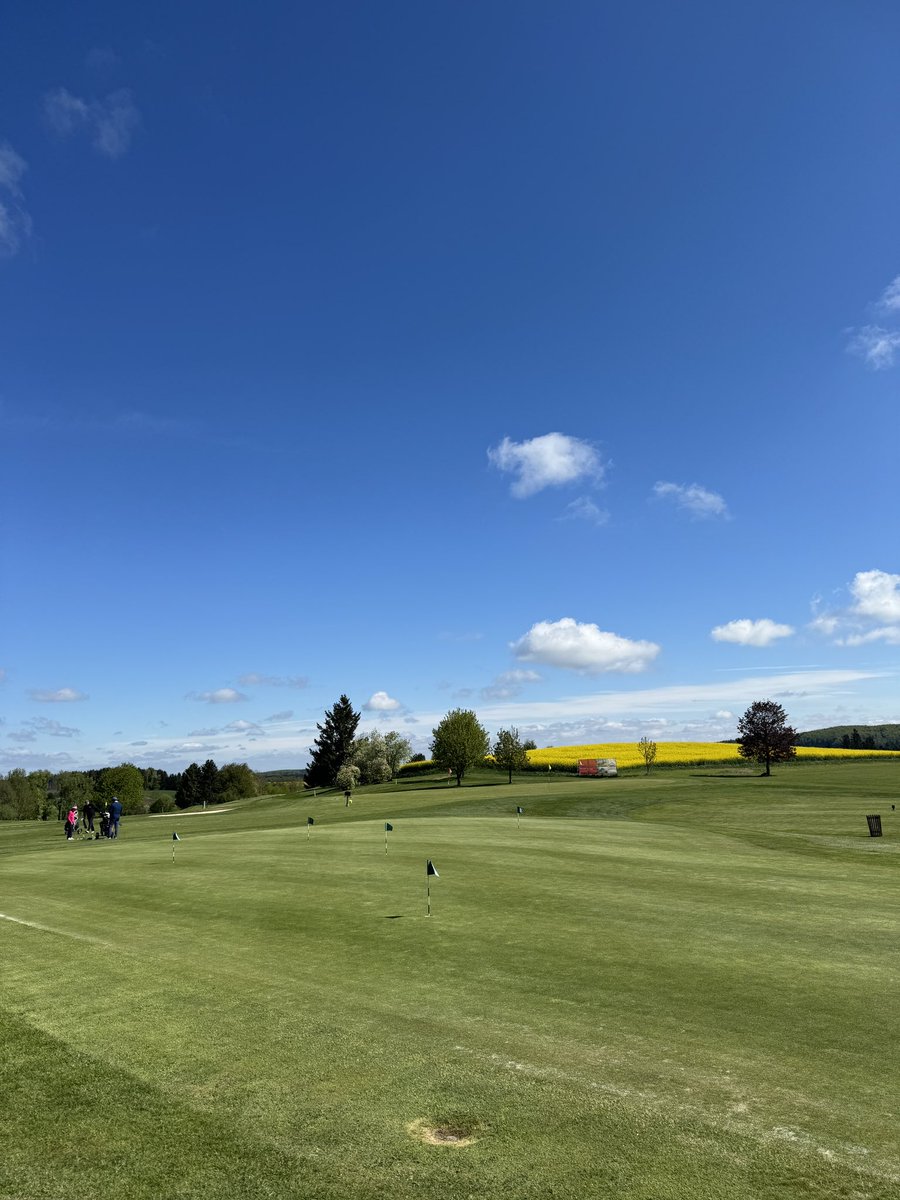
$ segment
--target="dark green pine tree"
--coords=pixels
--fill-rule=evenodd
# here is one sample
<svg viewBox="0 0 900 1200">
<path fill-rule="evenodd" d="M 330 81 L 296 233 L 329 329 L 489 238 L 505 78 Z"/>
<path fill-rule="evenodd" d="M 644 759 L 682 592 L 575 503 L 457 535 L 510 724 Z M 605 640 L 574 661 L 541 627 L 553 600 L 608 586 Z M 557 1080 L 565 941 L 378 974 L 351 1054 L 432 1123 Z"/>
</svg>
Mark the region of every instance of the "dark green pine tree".
<svg viewBox="0 0 900 1200">
<path fill-rule="evenodd" d="M 191 763 L 181 775 L 176 790 L 175 801 L 177 806 L 182 809 L 191 807 L 201 802 L 202 788 L 202 776 L 201 769 L 197 763 Z"/>
<path fill-rule="evenodd" d="M 307 787 L 328 787 L 333 786 L 338 769 L 351 758 L 352 745 L 361 714 L 353 710 L 350 699 L 342 694 L 338 701 L 326 712 L 324 722 L 317 725 L 319 735 L 310 751 L 310 760 L 306 769 L 305 780 Z"/>
<path fill-rule="evenodd" d="M 219 770 L 214 760 L 208 759 L 201 768 L 201 776 L 200 799 L 203 804 L 207 805 L 215 803 L 218 797 L 218 782 Z"/>
</svg>

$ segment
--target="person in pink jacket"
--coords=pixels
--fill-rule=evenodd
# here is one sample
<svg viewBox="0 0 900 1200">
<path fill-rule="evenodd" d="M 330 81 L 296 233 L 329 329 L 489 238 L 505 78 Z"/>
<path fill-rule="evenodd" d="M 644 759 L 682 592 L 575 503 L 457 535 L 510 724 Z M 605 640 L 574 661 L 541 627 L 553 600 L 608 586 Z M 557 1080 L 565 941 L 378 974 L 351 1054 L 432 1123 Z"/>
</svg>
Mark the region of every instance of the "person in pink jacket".
<svg viewBox="0 0 900 1200">
<path fill-rule="evenodd" d="M 77 806 L 73 806 L 68 812 L 66 818 L 65 827 L 66 839 L 69 841 L 73 840 L 74 832 L 78 822 Z"/>
</svg>

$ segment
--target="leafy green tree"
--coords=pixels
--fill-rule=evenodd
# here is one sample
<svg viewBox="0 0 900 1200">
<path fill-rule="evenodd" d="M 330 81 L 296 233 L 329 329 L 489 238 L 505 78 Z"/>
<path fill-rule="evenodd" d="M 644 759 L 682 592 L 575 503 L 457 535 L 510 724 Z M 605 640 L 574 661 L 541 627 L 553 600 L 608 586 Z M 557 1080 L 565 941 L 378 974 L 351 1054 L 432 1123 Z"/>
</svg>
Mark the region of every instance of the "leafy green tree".
<svg viewBox="0 0 900 1200">
<path fill-rule="evenodd" d="M 226 802 L 251 797 L 256 795 L 258 791 L 258 782 L 255 774 L 246 763 L 232 763 L 225 766 L 218 772 L 218 802 Z"/>
<path fill-rule="evenodd" d="M 770 699 L 753 703 L 737 722 L 739 753 L 744 757 L 765 765 L 764 775 L 770 776 L 770 763 L 791 761 L 795 756 L 796 731 L 787 724 L 787 714 L 781 705 Z"/>
<path fill-rule="evenodd" d="M 319 735 L 310 751 L 310 760 L 306 769 L 305 782 L 308 787 L 329 787 L 334 785 L 338 770 L 347 762 L 351 761 L 355 734 L 360 718 L 360 713 L 353 710 L 350 699 L 343 693 L 337 702 L 326 712 L 324 722 L 317 725 Z"/>
<path fill-rule="evenodd" d="M 455 709 L 449 712 L 433 730 L 431 748 L 433 761 L 455 775 L 458 787 L 467 770 L 482 763 L 489 750 L 488 734 L 478 721 L 476 714 L 470 710 Z"/>
<path fill-rule="evenodd" d="M 59 819 L 73 804 L 77 804 L 79 811 L 83 811 L 84 807 L 88 802 L 96 800 L 93 780 L 87 772 L 61 772 L 57 779 L 58 793 L 58 813 Z"/>
<path fill-rule="evenodd" d="M 401 765 L 410 759 L 411 753 L 411 743 L 399 733 L 394 731 L 389 731 L 384 737 L 384 756 L 390 769 L 390 778 L 393 779 L 397 774 Z"/>
<path fill-rule="evenodd" d="M 508 771 L 508 781 L 511 785 L 513 771 L 521 770 L 527 763 L 527 754 L 519 738 L 518 730 L 514 727 L 508 730 L 504 729 L 499 730 L 493 750 L 493 756 L 498 767 Z"/>
<path fill-rule="evenodd" d="M 46 793 L 46 785 L 42 788 L 29 777 L 20 767 L 9 772 L 5 779 L 0 779 L 0 814 L 4 819 L 23 820 L 30 820 L 39 818 Z"/>
<path fill-rule="evenodd" d="M 657 743 L 646 736 L 643 736 L 638 743 L 638 751 L 645 764 L 645 771 L 648 776 L 653 763 L 656 759 L 658 750 Z"/>
<path fill-rule="evenodd" d="M 527 739 L 523 744 L 523 748 L 526 752 L 537 749 L 537 745 L 535 741 L 531 739 Z"/>
<path fill-rule="evenodd" d="M 117 767 L 107 768 L 101 771 L 95 789 L 98 801 L 108 807 L 114 797 L 118 797 L 124 814 L 129 815 L 143 814 L 145 811 L 143 777 L 140 770 L 132 764 L 123 763 Z"/>
</svg>

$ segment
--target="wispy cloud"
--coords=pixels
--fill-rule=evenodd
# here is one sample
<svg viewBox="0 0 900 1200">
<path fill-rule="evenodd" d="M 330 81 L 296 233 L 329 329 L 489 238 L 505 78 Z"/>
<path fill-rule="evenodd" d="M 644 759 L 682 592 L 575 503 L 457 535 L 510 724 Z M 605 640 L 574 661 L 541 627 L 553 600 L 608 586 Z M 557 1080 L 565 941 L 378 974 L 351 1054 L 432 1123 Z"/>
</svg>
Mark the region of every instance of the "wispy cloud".
<svg viewBox="0 0 900 1200">
<path fill-rule="evenodd" d="M 112 159 L 120 158 L 128 149 L 133 135 L 140 121 L 140 115 L 129 89 L 118 89 L 101 100 L 86 100 L 61 87 L 44 96 L 44 114 L 49 125 L 59 136 L 67 136 L 80 132 L 87 133 L 95 150 Z"/>
<path fill-rule="evenodd" d="M 65 687 L 56 690 L 30 689 L 28 694 L 32 700 L 45 703 L 67 703 L 87 700 L 89 696 L 73 688 Z"/>
<path fill-rule="evenodd" d="M 537 662 L 586 674 L 596 674 L 609 672 L 636 673 L 645 670 L 660 652 L 660 646 L 648 641 L 634 641 L 600 629 L 594 623 L 579 623 L 569 616 L 554 622 L 538 622 L 521 638 L 510 646 L 513 652 L 519 660 Z"/>
<path fill-rule="evenodd" d="M 252 672 L 240 676 L 237 681 L 243 686 L 264 686 L 303 689 L 309 686 L 309 679 L 304 676 L 275 676 Z"/>
<path fill-rule="evenodd" d="M 873 323 L 845 331 L 851 335 L 847 348 L 849 352 L 861 358 L 874 370 L 884 370 L 893 366 L 896 354 L 900 347 L 900 330 L 884 327 L 880 324 Z M 868 308 L 883 318 L 894 319 L 900 317 L 900 274 L 886 286 L 878 300 Z"/>
<path fill-rule="evenodd" d="M 497 700 L 515 697 L 521 694 L 527 684 L 538 682 L 543 678 L 538 672 L 527 669 L 513 669 L 502 673 L 495 678 L 491 684 L 480 689 L 481 697 L 488 700 Z"/>
<path fill-rule="evenodd" d="M 506 436 L 498 446 L 488 449 L 487 454 L 490 463 L 501 471 L 515 476 L 510 492 L 515 498 L 524 499 L 548 487 L 556 487 L 569 484 L 585 479 L 591 479 L 598 483 L 603 479 L 604 465 L 597 450 L 587 441 L 557 432 L 553 432 L 518 443 Z"/>
<path fill-rule="evenodd" d="M 720 494 L 711 491 L 696 483 L 684 485 L 659 480 L 654 486 L 653 493 L 657 498 L 673 502 L 679 508 L 698 518 L 706 519 L 713 518 L 727 518 L 729 514 L 726 502 Z"/>
<path fill-rule="evenodd" d="M 893 331 L 874 325 L 867 325 L 856 331 L 848 344 L 848 351 L 862 358 L 871 367 L 876 370 L 886 369 L 893 366 L 895 354 L 900 348 L 900 331 Z"/>
<path fill-rule="evenodd" d="M 712 629 L 710 636 L 716 641 L 756 647 L 765 647 L 780 639 L 790 636 L 796 631 L 790 625 L 779 624 L 768 618 L 756 619 L 737 619 Z"/>
<path fill-rule="evenodd" d="M 564 512 L 558 519 L 563 520 L 582 520 L 599 527 L 608 523 L 610 516 L 609 512 L 599 508 L 588 496 L 581 496 L 569 503 Z"/>
<path fill-rule="evenodd" d="M 1 141 L 0 146 L 0 257 L 13 257 L 19 250 L 24 240 L 30 235 L 32 228 L 31 218 L 25 208 L 20 182 L 27 168 L 25 161 L 7 141 Z"/>
<path fill-rule="evenodd" d="M 900 276 L 898 274 L 884 290 L 878 304 L 882 310 L 889 313 L 900 313 Z"/>
<path fill-rule="evenodd" d="M 197 692 L 188 693 L 185 698 L 213 704 L 245 702 L 249 699 L 246 695 L 232 688 L 227 687 L 211 691 Z"/>
</svg>

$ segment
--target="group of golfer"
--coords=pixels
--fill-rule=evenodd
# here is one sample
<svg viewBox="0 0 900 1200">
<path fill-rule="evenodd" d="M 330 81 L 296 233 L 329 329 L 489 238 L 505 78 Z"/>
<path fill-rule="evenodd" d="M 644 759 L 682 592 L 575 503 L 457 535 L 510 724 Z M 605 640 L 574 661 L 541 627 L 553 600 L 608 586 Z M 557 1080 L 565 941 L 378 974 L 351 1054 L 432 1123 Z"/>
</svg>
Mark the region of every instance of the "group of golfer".
<svg viewBox="0 0 900 1200">
<path fill-rule="evenodd" d="M 66 841 L 72 841 L 79 830 L 79 819 L 82 833 L 95 837 L 117 838 L 122 811 L 122 803 L 114 796 L 109 806 L 100 815 L 100 827 L 99 832 L 95 830 L 95 818 L 98 812 L 91 801 L 85 804 L 80 819 L 77 804 L 72 806 L 66 814 L 65 829 Z"/>
</svg>

